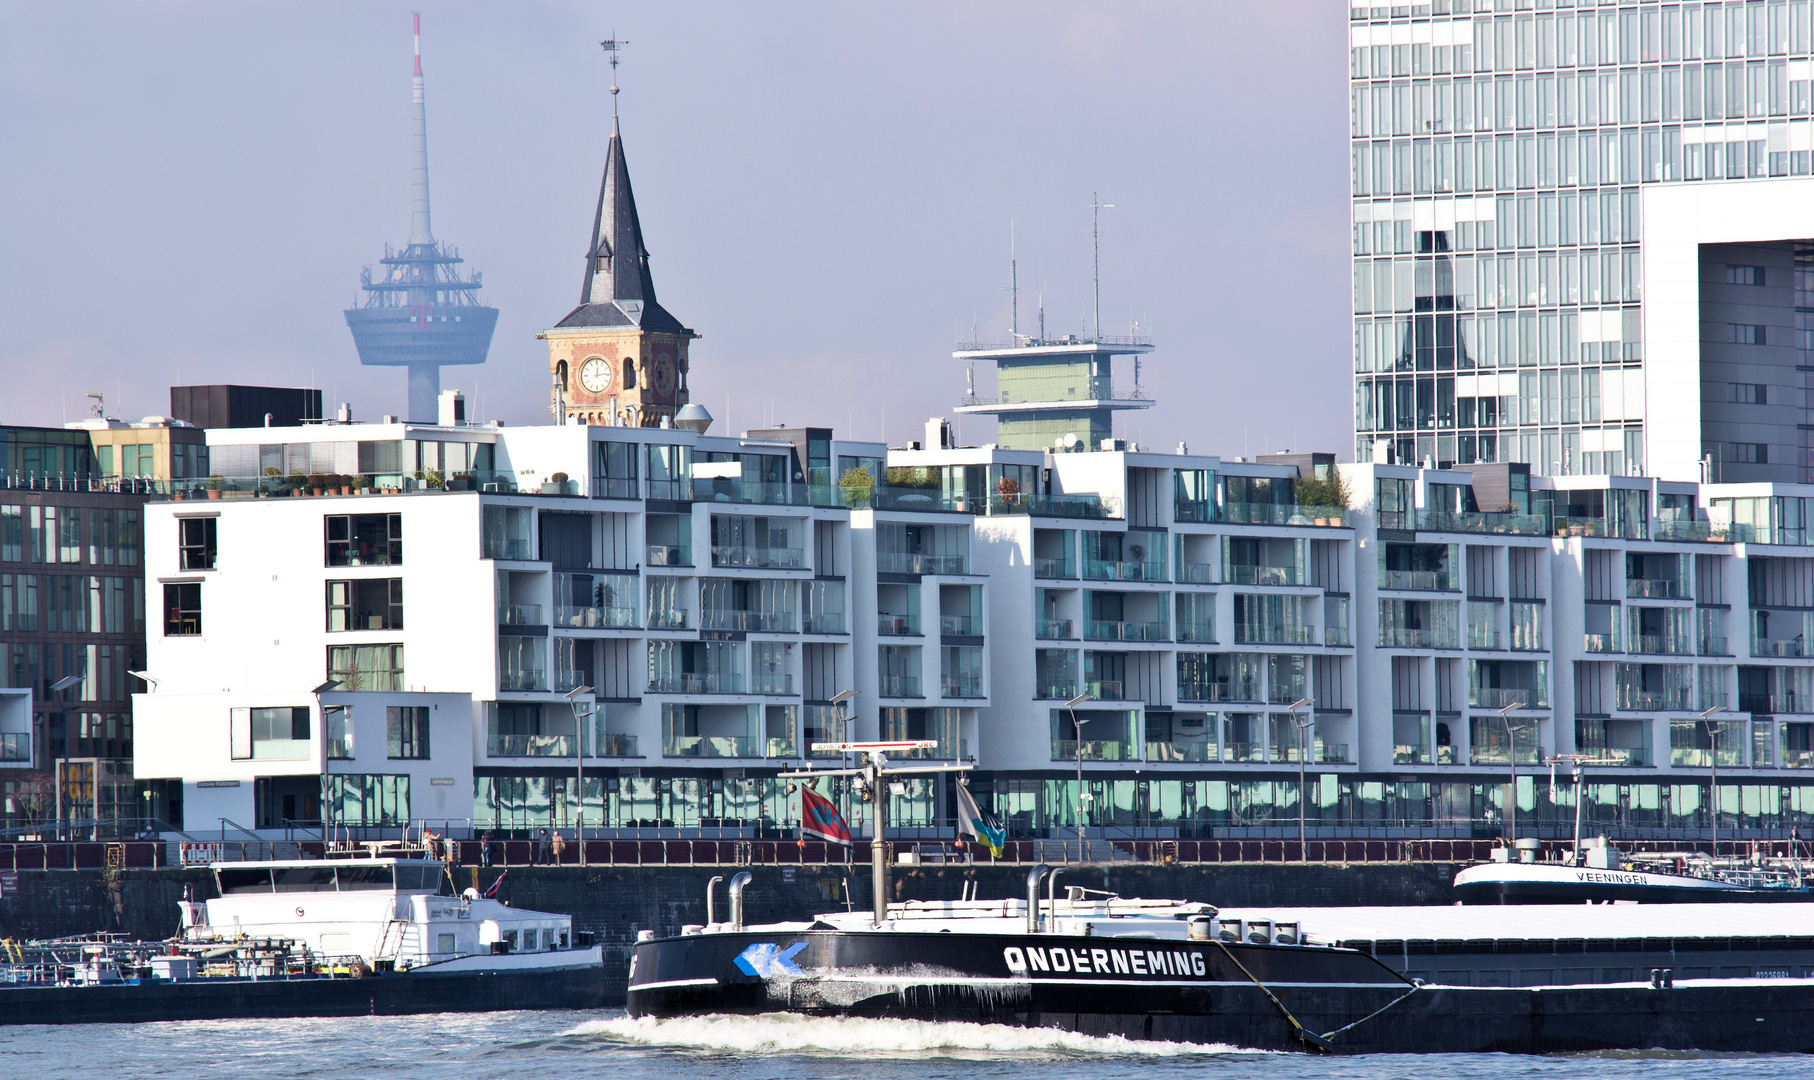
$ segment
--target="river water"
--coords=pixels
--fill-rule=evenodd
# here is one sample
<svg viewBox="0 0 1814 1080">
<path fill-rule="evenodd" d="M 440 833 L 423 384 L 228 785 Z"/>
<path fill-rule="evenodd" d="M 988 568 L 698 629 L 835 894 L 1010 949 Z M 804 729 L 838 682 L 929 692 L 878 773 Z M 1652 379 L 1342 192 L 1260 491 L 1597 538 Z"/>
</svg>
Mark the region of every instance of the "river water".
<svg viewBox="0 0 1814 1080">
<path fill-rule="evenodd" d="M 595 1013 L 529 1012 L 315 1020 L 217 1021 L 0 1029 L 0 1078 L 98 1077 L 372 1078 L 474 1080 L 565 1077 L 634 1080 L 764 1080 L 798 1077 L 875 1080 L 1012 1078 L 1016 1080 L 1288 1080 L 1396 1080 L 1400 1078 L 1586 1080 L 1731 1080 L 1814 1075 L 1814 1061 L 1803 1057 L 1650 1052 L 1539 1057 L 1492 1055 L 1312 1057 L 1180 1044 L 1144 1043 L 984 1025 L 773 1017 L 711 1017 L 658 1021 L 628 1019 L 620 1010 Z"/>
</svg>

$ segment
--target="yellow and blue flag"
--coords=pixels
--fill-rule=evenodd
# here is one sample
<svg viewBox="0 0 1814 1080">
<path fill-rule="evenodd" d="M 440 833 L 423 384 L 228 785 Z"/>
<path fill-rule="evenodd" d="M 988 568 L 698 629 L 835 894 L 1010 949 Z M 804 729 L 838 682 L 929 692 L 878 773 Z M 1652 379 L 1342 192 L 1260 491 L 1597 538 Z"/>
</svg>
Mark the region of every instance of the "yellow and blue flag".
<svg viewBox="0 0 1814 1080">
<path fill-rule="evenodd" d="M 981 810 L 965 784 L 956 784 L 958 832 L 960 836 L 967 834 L 988 847 L 994 856 L 1001 857 L 1007 833 L 998 818 Z"/>
</svg>

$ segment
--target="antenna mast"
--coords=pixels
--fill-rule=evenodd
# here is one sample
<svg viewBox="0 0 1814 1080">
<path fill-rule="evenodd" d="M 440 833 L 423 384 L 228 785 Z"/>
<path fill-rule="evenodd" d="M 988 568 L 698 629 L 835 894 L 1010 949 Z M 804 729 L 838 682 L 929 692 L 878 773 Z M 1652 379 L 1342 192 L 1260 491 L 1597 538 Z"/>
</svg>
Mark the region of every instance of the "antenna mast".
<svg viewBox="0 0 1814 1080">
<path fill-rule="evenodd" d="M 1098 193 L 1092 192 L 1093 227 L 1093 323 L 1094 329 L 1093 340 L 1100 343 L 1100 302 L 1099 217 L 1101 209 L 1113 208 L 1113 204 L 1100 204 Z"/>
<path fill-rule="evenodd" d="M 1011 298 L 1011 341 L 1015 344 L 1019 345 L 1018 322 L 1018 302 L 1017 263 L 1015 255 L 1014 228 L 1014 223 L 1011 218 L 1010 229 Z"/>
<path fill-rule="evenodd" d="M 430 220 L 430 210 L 424 85 L 420 49 L 420 15 L 416 12 L 413 16 L 414 62 L 412 81 L 412 223 L 410 245 L 434 245 Z"/>
</svg>

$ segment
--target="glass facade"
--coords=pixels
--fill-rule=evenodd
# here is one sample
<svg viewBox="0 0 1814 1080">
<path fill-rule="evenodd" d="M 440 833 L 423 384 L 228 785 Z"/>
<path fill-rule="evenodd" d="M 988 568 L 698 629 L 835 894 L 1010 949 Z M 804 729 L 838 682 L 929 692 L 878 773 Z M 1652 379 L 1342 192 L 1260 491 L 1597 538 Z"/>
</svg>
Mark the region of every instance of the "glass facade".
<svg viewBox="0 0 1814 1080">
<path fill-rule="evenodd" d="M 1441 0 L 1419 4 L 1373 5 L 1362 0 L 1351 6 L 1351 162 L 1356 450 L 1367 461 L 1383 439 L 1396 462 L 1527 462 L 1541 475 L 1629 474 L 1641 467 L 1645 445 L 1639 372 L 1643 365 L 1640 188 L 1646 184 L 1810 174 L 1814 18 L 1808 1 L 1592 4 L 1589 0 Z"/>
</svg>

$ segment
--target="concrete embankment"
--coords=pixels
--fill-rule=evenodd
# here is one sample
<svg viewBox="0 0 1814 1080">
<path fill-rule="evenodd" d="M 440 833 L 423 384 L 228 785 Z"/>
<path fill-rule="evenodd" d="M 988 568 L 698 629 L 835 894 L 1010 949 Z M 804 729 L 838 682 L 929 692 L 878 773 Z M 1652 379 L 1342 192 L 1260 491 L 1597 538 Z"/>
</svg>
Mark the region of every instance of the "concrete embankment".
<svg viewBox="0 0 1814 1080">
<path fill-rule="evenodd" d="M 513 867 L 506 874 L 499 896 L 516 906 L 573 914 L 578 930 L 594 932 L 605 949 L 614 1000 L 620 1000 L 629 953 L 639 930 L 673 933 L 685 924 L 706 922 L 706 882 L 747 869 L 755 876 L 745 895 L 747 920 L 754 922 L 806 919 L 816 912 L 871 905 L 868 866 L 648 867 Z M 1226 906 L 1318 906 L 1451 904 L 1450 883 L 1459 866 L 1449 863 L 1290 864 L 1264 863 L 1197 865 L 1114 863 L 1067 867 L 1060 884 L 1105 889 L 1122 895 L 1200 900 Z M 177 907 L 186 886 L 197 900 L 214 895 L 212 877 L 203 869 L 130 869 L 118 871 L 22 871 L 0 875 L 0 935 L 32 940 L 111 930 L 142 939 L 164 939 L 177 929 Z M 949 865 L 895 868 L 896 899 L 958 899 L 972 880 L 979 898 L 1024 896 L 1025 867 Z M 488 887 L 500 871 L 460 866 L 453 873 L 460 886 Z M 728 900 L 722 883 L 717 889 L 717 918 L 727 918 Z"/>
</svg>

